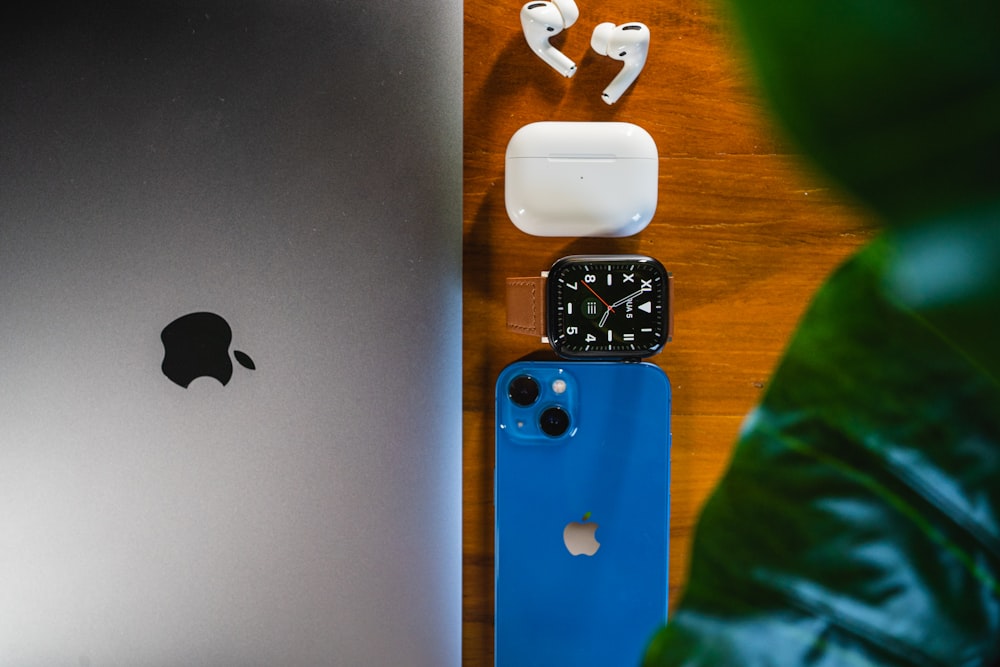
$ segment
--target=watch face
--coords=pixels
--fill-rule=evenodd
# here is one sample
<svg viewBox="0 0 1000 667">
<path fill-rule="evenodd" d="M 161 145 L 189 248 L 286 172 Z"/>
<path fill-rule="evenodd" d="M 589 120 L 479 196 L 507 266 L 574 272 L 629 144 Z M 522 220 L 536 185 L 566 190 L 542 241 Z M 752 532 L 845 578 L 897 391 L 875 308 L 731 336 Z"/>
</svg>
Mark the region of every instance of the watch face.
<svg viewBox="0 0 1000 667">
<path fill-rule="evenodd" d="M 645 357 L 658 353 L 669 339 L 669 280 L 667 272 L 659 262 L 649 257 L 619 255 L 615 256 L 577 256 L 564 258 L 555 263 L 548 276 L 548 337 L 555 351 L 566 357 L 587 357 L 606 358 Z"/>
</svg>

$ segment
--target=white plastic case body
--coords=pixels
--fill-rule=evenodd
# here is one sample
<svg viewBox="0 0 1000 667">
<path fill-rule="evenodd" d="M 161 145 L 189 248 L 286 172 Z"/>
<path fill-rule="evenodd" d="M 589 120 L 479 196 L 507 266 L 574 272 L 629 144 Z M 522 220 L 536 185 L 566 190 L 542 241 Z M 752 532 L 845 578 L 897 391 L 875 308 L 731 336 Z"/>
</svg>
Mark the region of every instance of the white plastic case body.
<svg viewBox="0 0 1000 667">
<path fill-rule="evenodd" d="M 621 122 L 562 122 L 547 121 L 529 124 L 519 129 L 509 141 L 506 153 L 505 202 L 510 220 L 523 232 L 536 236 L 557 237 L 621 237 L 633 235 L 645 228 L 655 214 L 658 190 L 658 155 L 656 145 L 650 134 L 637 125 Z"/>
</svg>

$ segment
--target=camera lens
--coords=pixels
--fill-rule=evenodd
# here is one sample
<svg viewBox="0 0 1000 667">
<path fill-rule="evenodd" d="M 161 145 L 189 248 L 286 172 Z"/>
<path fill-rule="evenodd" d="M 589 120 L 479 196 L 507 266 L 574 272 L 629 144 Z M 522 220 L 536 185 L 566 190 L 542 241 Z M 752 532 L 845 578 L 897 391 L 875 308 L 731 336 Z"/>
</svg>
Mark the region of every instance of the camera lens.
<svg viewBox="0 0 1000 667">
<path fill-rule="evenodd" d="M 532 405 L 537 399 L 540 392 L 538 383 L 532 378 L 525 375 L 514 378 L 510 383 L 508 389 L 508 397 L 516 404 L 523 407 Z"/>
<path fill-rule="evenodd" d="M 539 419 L 539 426 L 544 433 L 552 437 L 558 437 L 564 434 L 569 427 L 570 421 L 569 416 L 562 408 L 556 407 L 550 407 L 543 411 Z"/>
</svg>

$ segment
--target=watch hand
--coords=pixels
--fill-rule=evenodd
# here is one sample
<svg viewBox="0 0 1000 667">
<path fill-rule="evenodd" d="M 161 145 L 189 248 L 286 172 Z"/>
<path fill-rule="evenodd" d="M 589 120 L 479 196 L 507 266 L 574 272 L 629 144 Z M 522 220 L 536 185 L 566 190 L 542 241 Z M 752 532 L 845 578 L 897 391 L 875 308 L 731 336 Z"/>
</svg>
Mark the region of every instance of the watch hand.
<svg viewBox="0 0 1000 667">
<path fill-rule="evenodd" d="M 614 312 L 613 306 L 608 304 L 598 293 L 585 282 L 582 282 L 583 285 L 606 306 L 609 311 Z M 577 282 L 580 284 L 581 280 Z"/>
<path fill-rule="evenodd" d="M 610 313 L 614 312 L 613 308 L 621 305 L 633 299 L 642 294 L 643 290 L 638 290 L 638 291 L 617 301 L 609 306 L 600 321 L 598 326 L 603 329 Z"/>
<path fill-rule="evenodd" d="M 634 299 L 644 293 L 641 289 L 617 301 L 608 308 L 610 308 L 621 305 L 629 301 Z"/>
</svg>

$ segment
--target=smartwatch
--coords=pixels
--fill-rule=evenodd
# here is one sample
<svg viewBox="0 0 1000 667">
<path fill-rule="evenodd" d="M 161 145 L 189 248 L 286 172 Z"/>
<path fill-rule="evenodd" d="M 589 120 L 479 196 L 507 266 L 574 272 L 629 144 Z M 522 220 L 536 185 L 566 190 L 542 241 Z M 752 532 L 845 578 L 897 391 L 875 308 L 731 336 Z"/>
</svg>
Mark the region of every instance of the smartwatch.
<svg viewBox="0 0 1000 667">
<path fill-rule="evenodd" d="M 613 359 L 636 360 L 658 354 L 673 335 L 672 300 L 672 275 L 654 258 L 638 255 L 573 255 L 560 259 L 538 277 L 508 278 L 506 282 L 507 328 L 514 332 L 536 336 L 549 343 L 557 354 L 566 359 Z"/>
</svg>

